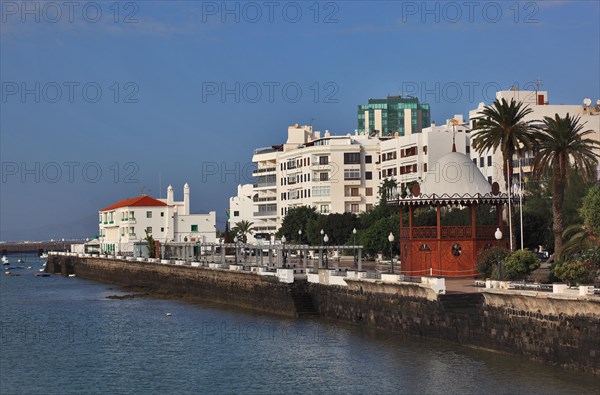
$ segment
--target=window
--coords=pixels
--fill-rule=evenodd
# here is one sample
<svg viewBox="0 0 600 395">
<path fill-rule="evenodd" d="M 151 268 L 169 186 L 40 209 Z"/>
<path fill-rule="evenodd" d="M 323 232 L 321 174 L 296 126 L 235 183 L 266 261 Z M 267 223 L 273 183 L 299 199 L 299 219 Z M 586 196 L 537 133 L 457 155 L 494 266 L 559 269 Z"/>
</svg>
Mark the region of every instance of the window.
<svg viewBox="0 0 600 395">
<path fill-rule="evenodd" d="M 124 236 L 125 234 L 125 228 L 123 228 L 125 227 L 121 228 L 121 236 Z"/>
<path fill-rule="evenodd" d="M 473 162 L 477 167 L 477 158 L 473 158 Z"/>
<path fill-rule="evenodd" d="M 371 204 L 366 204 L 366 210 L 368 211 L 372 209 L 373 207 L 373 205 Z"/>
<path fill-rule="evenodd" d="M 160 215 L 162 217 L 164 217 L 164 212 L 161 212 Z"/>
<path fill-rule="evenodd" d="M 423 166 L 423 170 L 426 174 L 427 172 L 427 163 L 424 163 Z"/>
<path fill-rule="evenodd" d="M 365 158 L 365 163 L 369 164 L 372 163 L 372 156 L 370 155 L 366 155 Z"/>
<path fill-rule="evenodd" d="M 330 186 L 315 186 L 313 187 L 312 188 L 312 193 L 313 197 L 319 197 L 330 196 Z"/>
<path fill-rule="evenodd" d="M 344 180 L 360 180 L 361 176 L 360 171 L 359 169 L 345 169 L 344 172 Z"/>
<path fill-rule="evenodd" d="M 164 233 L 164 227 L 159 228 L 162 230 L 160 230 L 162 234 L 163 231 Z"/>
<path fill-rule="evenodd" d="M 469 154 L 470 152 L 470 146 L 467 145 L 466 148 L 466 153 Z"/>
<path fill-rule="evenodd" d="M 487 159 L 487 164 L 488 166 L 492 166 L 492 156 L 488 156 Z"/>
<path fill-rule="evenodd" d="M 488 183 L 491 184 L 492 184 L 492 177 L 490 176 L 486 177 L 488 178 Z"/>
<path fill-rule="evenodd" d="M 369 187 L 368 186 L 365 190 L 365 195 L 368 196 L 372 196 L 373 194 L 373 188 Z"/>
<path fill-rule="evenodd" d="M 484 167 L 484 159 L 485 159 L 484 157 L 480 157 L 479 160 L 480 163 L 479 164 L 480 167 Z"/>
<path fill-rule="evenodd" d="M 329 213 L 329 205 L 325 204 L 326 205 L 320 205 L 320 213 L 324 214 Z"/>
<path fill-rule="evenodd" d="M 319 173 L 319 181 L 328 181 L 328 173 Z"/>
<path fill-rule="evenodd" d="M 151 211 L 147 211 L 146 213 L 146 217 L 148 218 L 152 218 L 152 213 Z"/>
<path fill-rule="evenodd" d="M 349 210 L 353 213 L 358 213 L 359 211 L 359 204 L 351 204 L 351 210 Z"/>
<path fill-rule="evenodd" d="M 360 153 L 344 153 L 344 164 L 360 164 Z"/>
<path fill-rule="evenodd" d="M 234 211 L 234 217 L 240 216 L 239 215 L 239 211 Z"/>
<path fill-rule="evenodd" d="M 146 233 L 148 234 L 152 234 L 152 227 L 147 227 L 146 229 Z"/>
<path fill-rule="evenodd" d="M 319 159 L 319 165 L 327 165 L 329 162 L 329 157 L 327 156 L 320 156 Z"/>
<path fill-rule="evenodd" d="M 198 232 L 198 225 L 191 225 L 191 232 Z"/>
<path fill-rule="evenodd" d="M 351 193 L 351 196 L 359 196 L 359 188 L 352 188 L 350 189 Z"/>
<path fill-rule="evenodd" d="M 426 154 L 427 154 L 427 146 L 423 146 L 423 153 Z"/>
<path fill-rule="evenodd" d="M 372 172 L 368 171 L 369 172 L 365 172 L 365 179 L 367 180 L 371 180 L 372 178 Z"/>
</svg>

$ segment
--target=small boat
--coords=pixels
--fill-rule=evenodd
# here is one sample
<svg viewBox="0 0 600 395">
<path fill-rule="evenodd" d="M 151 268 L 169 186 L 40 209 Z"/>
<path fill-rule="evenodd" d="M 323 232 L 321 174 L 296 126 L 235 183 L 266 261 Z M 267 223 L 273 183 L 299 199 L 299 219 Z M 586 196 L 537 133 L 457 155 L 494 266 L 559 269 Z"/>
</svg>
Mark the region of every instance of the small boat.
<svg viewBox="0 0 600 395">
<path fill-rule="evenodd" d="M 1 259 L 3 265 L 8 265 L 10 263 L 8 258 L 7 257 L 3 255 Z"/>
<path fill-rule="evenodd" d="M 28 266 L 27 269 L 30 270 L 32 269 L 32 266 Z"/>
<path fill-rule="evenodd" d="M 76 277 L 76 274 L 69 274 L 68 277 Z"/>
<path fill-rule="evenodd" d="M 44 269 L 39 269 L 39 272 L 44 272 Z"/>
<path fill-rule="evenodd" d="M 35 277 L 48 277 L 51 275 L 47 273 L 37 273 L 36 272 Z"/>
<path fill-rule="evenodd" d="M 24 263 L 24 259 L 20 258 L 17 260 L 17 263 Z"/>
<path fill-rule="evenodd" d="M 166 312 L 166 316 L 168 316 L 168 317 L 172 315 L 169 311 L 167 314 Z"/>
<path fill-rule="evenodd" d="M 45 259 L 48 258 L 48 254 L 46 253 L 42 253 L 40 256 L 41 259 Z"/>
<path fill-rule="evenodd" d="M 5 271 L 5 275 L 10 275 L 13 274 L 9 271 Z"/>
</svg>

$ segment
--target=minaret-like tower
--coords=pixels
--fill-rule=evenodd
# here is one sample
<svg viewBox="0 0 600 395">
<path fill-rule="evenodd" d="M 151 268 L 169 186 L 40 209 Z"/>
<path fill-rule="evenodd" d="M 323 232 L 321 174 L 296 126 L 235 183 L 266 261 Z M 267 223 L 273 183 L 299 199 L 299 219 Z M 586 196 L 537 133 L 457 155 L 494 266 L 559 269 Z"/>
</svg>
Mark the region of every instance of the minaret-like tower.
<svg viewBox="0 0 600 395">
<path fill-rule="evenodd" d="M 189 215 L 190 213 L 190 188 L 188 184 L 189 183 L 185 183 L 184 188 L 184 215 Z"/>
</svg>

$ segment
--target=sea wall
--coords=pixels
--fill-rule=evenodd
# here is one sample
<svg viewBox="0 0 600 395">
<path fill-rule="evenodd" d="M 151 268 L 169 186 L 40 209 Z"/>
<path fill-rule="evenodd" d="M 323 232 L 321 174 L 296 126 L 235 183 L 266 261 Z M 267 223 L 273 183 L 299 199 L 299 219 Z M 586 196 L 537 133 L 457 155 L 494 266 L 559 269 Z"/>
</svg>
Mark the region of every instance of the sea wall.
<svg viewBox="0 0 600 395">
<path fill-rule="evenodd" d="M 447 340 L 462 344 L 522 355 L 533 360 L 600 374 L 600 299 L 596 297 L 562 297 L 532 292 L 486 292 L 458 295 L 439 295 L 434 301 L 424 288 L 401 284 L 396 285 L 347 280 L 348 287 L 327 286 L 313 283 L 309 284 L 309 292 L 320 315 L 324 317 L 398 332 L 402 335 L 428 337 Z"/>
<path fill-rule="evenodd" d="M 85 258 L 66 256 L 49 256 L 46 271 L 51 273 L 74 274 L 79 277 L 91 280 L 123 286 L 155 293 L 228 304 L 278 314 L 294 316 L 296 312 L 289 285 L 278 281 L 275 277 L 257 275 L 249 272 L 218 270 L 185 266 L 164 265 L 153 263 L 100 258 Z"/>
</svg>

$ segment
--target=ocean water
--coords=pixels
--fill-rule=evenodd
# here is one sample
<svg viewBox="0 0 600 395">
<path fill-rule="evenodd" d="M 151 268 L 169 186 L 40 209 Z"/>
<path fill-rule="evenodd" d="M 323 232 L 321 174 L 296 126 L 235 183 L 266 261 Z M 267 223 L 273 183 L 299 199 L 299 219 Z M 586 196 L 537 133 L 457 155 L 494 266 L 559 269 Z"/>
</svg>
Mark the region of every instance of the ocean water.
<svg viewBox="0 0 600 395">
<path fill-rule="evenodd" d="M 12 266 L 25 266 L 10 271 L 18 276 L 0 275 L 0 394 L 43 394 L 150 393 L 163 394 L 194 393 L 225 394 L 306 393 L 361 394 L 367 393 L 424 394 L 600 394 L 600 377 L 536 363 L 518 357 L 429 340 L 400 340 L 397 335 L 383 331 L 371 330 L 319 319 L 293 319 L 263 314 L 215 304 L 192 304 L 181 301 L 144 298 L 108 298 L 128 294 L 115 286 L 59 276 L 34 277 L 43 262 L 33 255 L 26 255 L 26 263 L 16 263 L 17 256 L 12 255 Z"/>
</svg>

